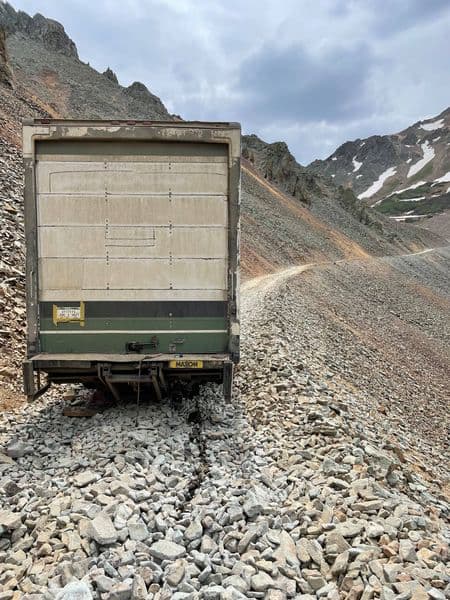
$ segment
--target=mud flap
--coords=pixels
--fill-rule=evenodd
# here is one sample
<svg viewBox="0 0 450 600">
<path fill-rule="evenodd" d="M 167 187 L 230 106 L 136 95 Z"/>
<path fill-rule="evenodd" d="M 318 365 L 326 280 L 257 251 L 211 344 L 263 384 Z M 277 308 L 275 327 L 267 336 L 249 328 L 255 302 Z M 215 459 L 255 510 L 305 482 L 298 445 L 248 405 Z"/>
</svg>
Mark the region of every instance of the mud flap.
<svg viewBox="0 0 450 600">
<path fill-rule="evenodd" d="M 51 383 L 50 379 L 47 379 L 47 381 L 42 387 L 40 380 L 40 370 L 37 371 L 37 386 L 36 386 L 33 362 L 29 360 L 24 361 L 22 366 L 23 374 L 23 389 L 28 401 L 32 401 L 35 400 L 45 393 L 50 387 Z"/>
<path fill-rule="evenodd" d="M 225 362 L 223 369 L 223 390 L 224 398 L 226 402 L 230 402 L 232 397 L 233 372 L 233 368 L 234 366 L 232 362 Z"/>
<path fill-rule="evenodd" d="M 25 395 L 27 396 L 28 400 L 32 400 L 34 395 L 35 389 L 34 374 L 33 365 L 32 361 L 28 360 L 23 362 L 22 366 L 23 376 L 23 390 Z"/>
</svg>

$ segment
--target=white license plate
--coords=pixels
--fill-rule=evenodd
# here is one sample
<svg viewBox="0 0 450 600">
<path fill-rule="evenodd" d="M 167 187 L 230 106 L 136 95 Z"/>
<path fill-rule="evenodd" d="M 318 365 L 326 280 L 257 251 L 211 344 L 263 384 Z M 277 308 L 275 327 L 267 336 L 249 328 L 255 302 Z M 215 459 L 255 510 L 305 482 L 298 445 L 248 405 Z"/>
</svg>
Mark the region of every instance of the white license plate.
<svg viewBox="0 0 450 600">
<path fill-rule="evenodd" d="M 81 307 L 57 307 L 56 311 L 56 315 L 58 320 L 81 320 Z"/>
</svg>

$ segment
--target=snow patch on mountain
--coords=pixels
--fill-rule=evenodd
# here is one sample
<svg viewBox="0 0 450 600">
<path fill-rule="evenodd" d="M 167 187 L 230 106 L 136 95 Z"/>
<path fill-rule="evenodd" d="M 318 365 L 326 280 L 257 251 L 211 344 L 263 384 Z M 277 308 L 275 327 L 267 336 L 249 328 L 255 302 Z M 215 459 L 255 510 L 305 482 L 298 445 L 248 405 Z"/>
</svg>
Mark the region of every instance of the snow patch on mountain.
<svg viewBox="0 0 450 600">
<path fill-rule="evenodd" d="M 441 183 L 450 182 L 450 171 L 449 171 L 440 177 L 435 180 L 433 185 L 437 183 Z"/>
<path fill-rule="evenodd" d="M 441 128 L 444 127 L 444 119 L 438 119 L 440 120 L 433 121 L 429 123 L 423 123 L 419 126 L 423 129 L 427 131 L 433 131 Z"/>
<path fill-rule="evenodd" d="M 352 160 L 353 165 L 354 167 L 353 172 L 357 172 L 361 167 L 363 163 L 356 160 L 356 156 L 354 156 Z"/>
<path fill-rule="evenodd" d="M 434 158 L 435 154 L 434 147 L 430 146 L 428 141 L 426 141 L 420 145 L 423 153 L 423 157 L 417 162 L 410 167 L 407 177 L 409 178 L 416 174 L 427 164 Z"/>
<path fill-rule="evenodd" d="M 404 221 L 408 219 L 421 219 L 427 217 L 427 215 L 425 214 L 416 215 L 410 214 L 404 214 L 406 215 L 396 216 L 390 216 L 389 218 L 398 222 L 400 222 Z"/>
<path fill-rule="evenodd" d="M 424 181 L 420 181 L 417 183 L 412 185 L 405 188 L 400 189 L 393 192 L 387 197 L 389 197 L 393 195 L 400 194 L 408 190 L 411 190 L 419 187 L 422 185 L 423 185 L 427 183 Z"/>
<path fill-rule="evenodd" d="M 369 198 L 378 192 L 383 186 L 385 181 L 396 173 L 396 167 L 390 167 L 380 174 L 379 178 L 365 191 L 358 195 L 358 199 Z"/>
</svg>

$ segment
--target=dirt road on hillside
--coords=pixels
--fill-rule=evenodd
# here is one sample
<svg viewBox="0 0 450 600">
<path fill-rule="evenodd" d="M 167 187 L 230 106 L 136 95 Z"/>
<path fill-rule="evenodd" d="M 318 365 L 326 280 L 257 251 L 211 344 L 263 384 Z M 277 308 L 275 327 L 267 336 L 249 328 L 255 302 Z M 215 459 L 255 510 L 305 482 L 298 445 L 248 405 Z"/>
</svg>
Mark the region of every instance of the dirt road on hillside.
<svg viewBox="0 0 450 600">
<path fill-rule="evenodd" d="M 241 287 L 241 302 L 243 306 L 243 310 L 250 315 L 250 311 L 256 309 L 259 304 L 263 301 L 266 294 L 275 290 L 288 280 L 314 268 L 319 268 L 325 266 L 336 265 L 344 263 L 365 262 L 373 262 L 382 261 L 388 258 L 395 258 L 400 259 L 408 257 L 417 257 L 444 249 L 450 248 L 450 245 L 442 248 L 430 248 L 411 253 L 408 253 L 394 257 L 379 257 L 369 256 L 365 258 L 356 258 L 338 259 L 334 261 L 321 261 L 308 263 L 279 270 L 275 272 L 250 279 L 244 282 Z"/>
<path fill-rule="evenodd" d="M 265 275 L 251 279 L 243 283 L 241 287 L 241 306 L 243 311 L 251 318 L 253 311 L 261 307 L 264 303 L 264 299 L 266 294 L 277 289 L 283 283 L 293 277 L 297 276 L 318 264 L 319 263 L 311 263 L 303 265 L 295 266 L 280 270 L 272 274 Z"/>
<path fill-rule="evenodd" d="M 242 287 L 243 334 L 244 348 L 249 352 L 258 328 L 265 329 L 271 321 L 278 333 L 278 342 L 275 333 L 267 343 L 268 353 L 277 342 L 289 353 L 294 353 L 308 370 L 327 384 L 339 399 L 351 398 L 354 414 L 367 419 L 380 429 L 380 435 L 400 440 L 400 447 L 407 449 L 430 476 L 445 476 L 449 448 L 447 429 L 450 423 L 448 418 L 450 349 L 448 322 L 450 311 L 450 246 L 391 257 L 341 260 L 312 263 L 286 269 L 245 282 Z"/>
</svg>

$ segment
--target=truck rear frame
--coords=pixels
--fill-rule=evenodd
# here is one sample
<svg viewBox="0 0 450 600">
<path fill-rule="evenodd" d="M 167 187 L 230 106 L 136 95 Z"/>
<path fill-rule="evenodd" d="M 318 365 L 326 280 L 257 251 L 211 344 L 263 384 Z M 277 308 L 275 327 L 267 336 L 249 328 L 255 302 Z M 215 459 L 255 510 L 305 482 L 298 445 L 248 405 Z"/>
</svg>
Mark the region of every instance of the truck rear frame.
<svg viewBox="0 0 450 600">
<path fill-rule="evenodd" d="M 152 385 L 158 399 L 169 393 L 175 382 L 185 381 L 192 386 L 207 381 L 222 382 L 226 399 L 231 397 L 233 366 L 239 359 L 239 226 L 240 126 L 234 123 L 123 121 L 71 121 L 38 119 L 24 123 L 23 141 L 25 176 L 25 213 L 27 304 L 27 358 L 23 363 L 24 391 L 30 400 L 44 393 L 52 383 L 80 383 L 105 389 L 118 399 L 121 383 Z M 73 224 L 53 222 L 56 203 L 69 202 L 64 166 L 50 172 L 48 167 L 64 153 L 67 166 L 75 164 L 72 154 L 81 147 L 84 161 L 90 161 L 91 149 L 104 152 L 95 164 L 88 164 L 71 185 L 86 187 L 89 183 L 79 183 L 82 176 L 87 181 L 98 163 L 105 162 L 105 181 L 116 176 L 113 193 L 105 188 L 105 202 L 118 197 L 114 191 L 125 185 L 123 175 L 143 166 L 122 167 L 119 177 L 110 167 L 122 159 L 121 150 L 132 146 L 143 149 L 148 166 L 153 164 L 145 152 L 158 152 L 159 168 L 165 173 L 157 180 L 147 172 L 133 173 L 129 182 L 150 177 L 161 187 L 153 196 L 160 202 L 178 197 L 170 185 L 173 160 L 178 160 L 178 171 L 186 170 L 186 180 L 195 178 L 195 168 L 182 161 L 195 160 L 197 165 L 205 164 L 204 156 L 226 156 L 226 233 L 218 226 L 207 239 L 209 223 L 179 226 L 179 236 L 189 234 L 201 250 L 194 257 L 173 256 L 174 239 L 167 258 L 161 250 L 157 260 L 171 266 L 178 261 L 178 271 L 166 286 L 151 290 L 135 287 L 131 290 L 110 287 L 109 282 L 100 289 L 76 292 L 46 285 L 54 275 L 48 274 L 50 267 L 59 257 L 62 238 L 70 247 Z M 135 243 L 132 236 L 141 224 L 127 215 L 126 225 L 97 222 L 90 226 L 86 244 L 102 230 L 116 254 L 103 260 L 110 271 L 110 262 L 137 260 L 137 264 L 151 263 L 149 254 L 144 261 L 139 253 L 152 253 L 165 235 L 169 240 L 177 228 L 176 223 L 161 224 L 149 242 Z M 217 283 L 208 284 L 208 275 L 196 276 L 198 271 L 203 273 L 208 260 L 217 267 L 222 260 L 226 268 L 222 290 Z M 172 279 L 183 277 L 184 260 L 194 279 L 207 283 L 205 289 L 184 289 Z M 226 235 L 226 251 L 210 259 L 204 248 L 221 246 L 214 238 Z M 136 329 L 140 318 L 156 327 L 153 331 Z M 203 178 L 210 183 L 217 176 L 215 162 Z M 91 260 L 100 275 L 105 267 L 96 254 Z M 176 153 L 188 158 L 162 159 L 160 153 Z M 75 269 L 82 257 L 65 259 Z M 46 187 L 48 181 L 59 181 L 55 192 Z M 127 317 L 129 328 L 116 329 Z M 127 200 L 135 196 L 127 190 L 121 194 Z M 45 201 L 54 208 L 43 211 L 41 204 Z M 209 196 L 201 190 L 192 196 L 200 198 Z M 61 271 L 68 268 L 62 264 L 55 271 L 61 279 Z M 139 191 L 145 197 L 145 182 L 141 181 Z M 126 307 L 126 313 L 115 315 L 121 306 Z M 86 201 L 82 191 L 77 193 L 81 203 Z M 108 161 L 104 158 L 106 146 L 111 154 Z M 147 236 L 153 224 L 145 224 Z M 111 236 L 113 227 L 122 234 Z M 147 310 L 155 311 L 149 322 Z M 47 375 L 47 381 L 42 384 L 41 374 Z M 211 158 L 219 164 L 225 159 Z M 184 182 L 179 172 L 177 182 Z M 192 159 L 190 152 L 200 156 Z"/>
</svg>

